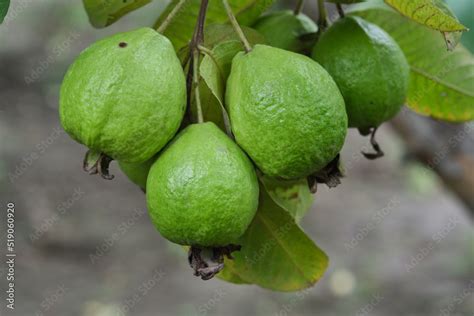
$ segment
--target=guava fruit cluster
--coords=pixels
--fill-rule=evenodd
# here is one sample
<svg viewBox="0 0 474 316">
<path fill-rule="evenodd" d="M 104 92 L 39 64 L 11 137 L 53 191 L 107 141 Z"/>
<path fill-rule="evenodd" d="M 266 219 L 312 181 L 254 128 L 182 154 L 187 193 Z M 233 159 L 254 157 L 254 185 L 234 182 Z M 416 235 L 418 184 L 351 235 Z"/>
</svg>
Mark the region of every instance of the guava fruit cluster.
<svg viewBox="0 0 474 316">
<path fill-rule="evenodd" d="M 239 240 L 251 223 L 259 207 L 259 175 L 281 180 L 308 179 L 333 165 L 343 147 L 348 127 L 364 129 L 375 128 L 396 114 L 405 100 L 408 81 L 408 66 L 400 48 L 382 29 L 359 18 L 349 17 L 340 19 L 321 35 L 309 57 L 302 54 L 310 48 L 307 41 L 302 42 L 302 36 L 317 33 L 318 27 L 306 16 L 285 11 L 263 16 L 254 26 L 269 42 L 235 54 L 225 89 L 225 107 L 229 115 L 232 134 L 226 133 L 211 121 L 190 123 L 183 119 L 186 111 L 188 92 L 183 68 L 170 41 L 153 29 L 143 28 L 111 36 L 97 42 L 82 52 L 70 67 L 64 79 L 60 94 L 60 121 L 70 137 L 89 148 L 85 163 L 86 168 L 100 174 L 111 160 L 116 160 L 124 173 L 145 192 L 150 218 L 162 236 L 175 243 L 197 249 L 225 249 L 221 253 L 238 249 Z M 92 160 L 94 169 L 88 167 Z"/>
</svg>

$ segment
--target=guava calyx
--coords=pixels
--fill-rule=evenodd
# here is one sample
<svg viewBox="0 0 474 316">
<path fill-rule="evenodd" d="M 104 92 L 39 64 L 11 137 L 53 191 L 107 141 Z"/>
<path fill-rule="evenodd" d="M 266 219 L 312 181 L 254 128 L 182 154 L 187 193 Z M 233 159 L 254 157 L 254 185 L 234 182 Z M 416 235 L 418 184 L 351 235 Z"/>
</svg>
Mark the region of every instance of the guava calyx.
<svg viewBox="0 0 474 316">
<path fill-rule="evenodd" d="M 109 166 L 113 159 L 105 154 L 104 153 L 92 150 L 88 150 L 84 158 L 83 165 L 83 170 L 87 172 L 91 175 L 98 174 L 103 178 L 107 180 L 112 180 L 114 177 L 114 175 L 109 174 Z"/>
<path fill-rule="evenodd" d="M 308 185 L 311 193 L 317 193 L 317 184 L 319 183 L 326 184 L 329 188 L 333 188 L 341 184 L 341 178 L 344 177 L 344 174 L 340 164 L 340 154 L 336 154 L 338 155 L 327 165 L 322 169 L 314 173 L 307 177 Z"/>
<path fill-rule="evenodd" d="M 194 271 L 194 275 L 201 277 L 202 280 L 209 280 L 211 279 L 224 268 L 224 256 L 229 259 L 233 259 L 231 252 L 240 251 L 241 247 L 240 245 L 230 244 L 224 247 L 202 248 L 204 247 L 191 246 L 188 253 L 188 261 L 191 267 Z"/>
<path fill-rule="evenodd" d="M 370 135 L 370 143 L 375 152 L 373 153 L 369 153 L 362 151 L 361 152 L 364 156 L 366 158 L 370 160 L 374 160 L 380 158 L 384 156 L 384 153 L 381 148 L 377 141 L 375 139 L 375 135 L 377 130 L 377 126 L 373 128 L 365 129 L 359 129 L 359 133 L 364 136 L 366 136 Z"/>
</svg>

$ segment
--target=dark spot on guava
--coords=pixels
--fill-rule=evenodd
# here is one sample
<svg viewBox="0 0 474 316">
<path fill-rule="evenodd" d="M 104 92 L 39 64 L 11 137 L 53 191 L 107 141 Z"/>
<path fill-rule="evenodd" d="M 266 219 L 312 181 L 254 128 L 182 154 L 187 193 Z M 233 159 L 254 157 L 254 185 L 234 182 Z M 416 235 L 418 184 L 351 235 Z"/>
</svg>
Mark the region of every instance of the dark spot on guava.
<svg viewBox="0 0 474 316">
<path fill-rule="evenodd" d="M 127 47 L 128 44 L 125 42 L 120 42 L 118 46 L 121 48 L 123 48 Z"/>
</svg>

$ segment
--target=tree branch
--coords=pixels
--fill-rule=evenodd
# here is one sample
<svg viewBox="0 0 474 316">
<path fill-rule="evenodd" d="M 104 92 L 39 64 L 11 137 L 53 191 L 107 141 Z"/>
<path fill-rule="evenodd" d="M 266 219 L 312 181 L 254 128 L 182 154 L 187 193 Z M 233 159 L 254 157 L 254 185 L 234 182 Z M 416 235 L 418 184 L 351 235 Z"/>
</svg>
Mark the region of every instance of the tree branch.
<svg viewBox="0 0 474 316">
<path fill-rule="evenodd" d="M 474 140 L 473 134 L 474 128 L 474 122 L 463 124 L 453 124 L 435 120 L 418 115 L 408 109 L 404 109 L 395 119 L 390 122 L 392 126 L 398 133 L 405 142 L 409 155 L 415 158 L 437 174 L 442 179 L 445 184 L 465 205 L 473 216 L 474 214 Z"/>
</svg>

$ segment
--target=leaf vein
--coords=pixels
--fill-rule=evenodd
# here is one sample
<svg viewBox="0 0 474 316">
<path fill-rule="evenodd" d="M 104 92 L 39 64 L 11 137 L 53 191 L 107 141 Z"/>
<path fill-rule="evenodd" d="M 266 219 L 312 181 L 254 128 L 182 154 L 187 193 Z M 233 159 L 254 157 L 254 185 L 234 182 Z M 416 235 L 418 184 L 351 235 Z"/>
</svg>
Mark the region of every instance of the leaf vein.
<svg viewBox="0 0 474 316">
<path fill-rule="evenodd" d="M 270 225 L 265 221 L 261 215 L 257 213 L 257 217 L 267 229 L 268 230 L 270 234 L 281 247 L 288 255 L 289 258 L 295 267 L 298 272 L 303 278 L 308 285 L 310 286 L 313 284 L 309 281 L 308 281 L 305 274 L 291 254 L 291 252 L 285 247 L 283 243 L 274 233 L 270 227 Z"/>
<path fill-rule="evenodd" d="M 474 97 L 474 94 L 471 94 L 470 92 L 456 86 L 450 83 L 444 81 L 437 77 L 431 75 L 419 68 L 412 66 L 410 66 L 411 70 L 416 73 L 436 83 L 443 85 L 448 88 L 452 90 L 461 94 L 463 94 L 470 97 Z"/>
</svg>

